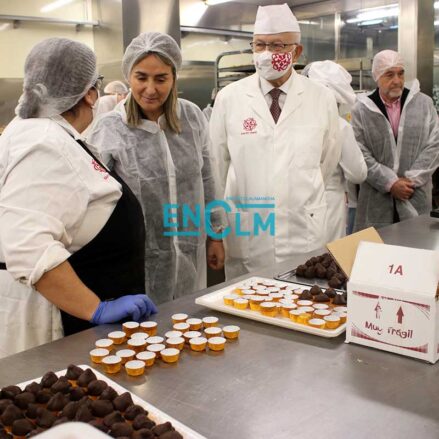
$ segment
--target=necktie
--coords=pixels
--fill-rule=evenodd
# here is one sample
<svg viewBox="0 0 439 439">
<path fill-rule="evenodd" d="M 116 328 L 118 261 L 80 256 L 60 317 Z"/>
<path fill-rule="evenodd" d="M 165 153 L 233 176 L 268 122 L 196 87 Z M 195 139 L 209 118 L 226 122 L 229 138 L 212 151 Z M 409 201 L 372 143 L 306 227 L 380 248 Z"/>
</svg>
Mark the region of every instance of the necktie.
<svg viewBox="0 0 439 439">
<path fill-rule="evenodd" d="M 279 97 L 281 93 L 282 93 L 280 89 L 276 88 L 274 88 L 268 93 L 270 94 L 272 98 L 272 102 L 270 107 L 270 111 L 272 115 L 275 122 L 276 124 L 278 120 L 281 113 L 281 109 L 279 105 Z"/>
</svg>

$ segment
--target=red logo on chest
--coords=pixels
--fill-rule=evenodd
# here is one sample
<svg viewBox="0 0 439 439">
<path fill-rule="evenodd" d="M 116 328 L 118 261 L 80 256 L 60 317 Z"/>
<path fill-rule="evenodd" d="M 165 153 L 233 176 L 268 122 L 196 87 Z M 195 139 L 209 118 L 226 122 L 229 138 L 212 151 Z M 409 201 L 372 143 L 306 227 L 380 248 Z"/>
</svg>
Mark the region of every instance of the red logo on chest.
<svg viewBox="0 0 439 439">
<path fill-rule="evenodd" d="M 248 132 L 250 132 L 254 130 L 256 128 L 257 124 L 256 120 L 253 118 L 248 118 L 243 121 L 243 129 Z"/>
<path fill-rule="evenodd" d="M 100 165 L 97 161 L 93 159 L 92 161 L 93 169 L 99 172 L 107 174 L 104 177 L 105 180 L 108 179 L 109 175 L 107 170 Z"/>
</svg>

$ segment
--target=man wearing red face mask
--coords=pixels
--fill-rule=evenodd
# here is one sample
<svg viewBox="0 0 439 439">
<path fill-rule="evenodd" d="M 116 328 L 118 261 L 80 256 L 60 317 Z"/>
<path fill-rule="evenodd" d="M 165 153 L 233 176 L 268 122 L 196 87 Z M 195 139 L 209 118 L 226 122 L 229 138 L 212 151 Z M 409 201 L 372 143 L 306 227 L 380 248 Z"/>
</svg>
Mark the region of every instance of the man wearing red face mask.
<svg viewBox="0 0 439 439">
<path fill-rule="evenodd" d="M 327 206 L 325 196 L 325 183 L 336 167 L 340 157 L 340 143 L 338 139 L 338 113 L 334 97 L 328 89 L 297 74 L 292 67 L 302 51 L 298 22 L 287 5 L 283 4 L 258 8 L 251 46 L 256 70 L 254 75 L 231 84 L 218 93 L 210 122 L 210 131 L 214 156 L 220 173 L 221 190 L 232 209 L 228 214 L 229 232 L 224 241 L 226 254 L 226 275 L 228 279 L 288 260 L 293 254 L 310 252 L 324 245 Z"/>
</svg>

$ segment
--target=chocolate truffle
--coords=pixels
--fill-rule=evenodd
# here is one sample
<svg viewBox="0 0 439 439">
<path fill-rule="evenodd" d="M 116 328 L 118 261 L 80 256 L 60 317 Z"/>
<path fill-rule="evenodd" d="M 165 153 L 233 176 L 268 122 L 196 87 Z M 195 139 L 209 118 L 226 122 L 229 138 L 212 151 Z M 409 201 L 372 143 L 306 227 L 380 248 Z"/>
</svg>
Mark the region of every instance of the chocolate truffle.
<svg viewBox="0 0 439 439">
<path fill-rule="evenodd" d="M 346 301 L 343 296 L 343 294 L 336 294 L 336 295 L 333 300 L 333 304 L 336 305 L 346 305 Z"/>
<path fill-rule="evenodd" d="M 299 295 L 299 299 L 302 300 L 312 300 L 313 298 L 313 296 L 309 290 L 305 290 Z"/>
<path fill-rule="evenodd" d="M 325 258 L 320 262 L 323 267 L 327 269 L 331 264 L 331 262 L 332 262 L 330 258 Z"/>
<path fill-rule="evenodd" d="M 104 425 L 110 427 L 115 423 L 119 423 L 124 421 L 124 419 L 120 412 L 118 411 L 114 411 L 114 412 L 106 416 L 105 417 L 103 421 Z"/>
<path fill-rule="evenodd" d="M 36 398 L 36 402 L 42 404 L 46 404 L 50 399 L 53 395 L 48 388 L 44 388 L 37 393 Z"/>
<path fill-rule="evenodd" d="M 153 433 L 157 436 L 160 436 L 168 431 L 170 431 L 175 430 L 170 422 L 167 422 L 156 426 L 152 429 Z"/>
<path fill-rule="evenodd" d="M 123 412 L 131 405 L 133 405 L 133 401 L 130 393 L 129 392 L 125 392 L 117 397 L 113 400 L 113 404 L 115 409 L 121 412 Z"/>
<path fill-rule="evenodd" d="M 35 395 L 33 393 L 24 391 L 26 392 L 24 392 L 16 396 L 14 400 L 14 404 L 18 407 L 23 410 L 25 410 L 30 403 L 34 403 L 36 399 Z"/>
<path fill-rule="evenodd" d="M 325 294 L 330 298 L 334 298 L 336 294 L 336 291 L 332 288 L 328 288 L 325 290 Z"/>
<path fill-rule="evenodd" d="M 26 417 L 30 419 L 35 419 L 37 416 L 37 411 L 39 407 L 37 404 L 29 404 L 25 413 Z"/>
<path fill-rule="evenodd" d="M 97 420 L 93 420 L 89 422 L 89 426 L 90 425 L 105 433 L 107 433 L 109 429 L 106 425 L 102 424 L 101 421 Z"/>
<path fill-rule="evenodd" d="M 56 420 L 53 424 L 52 427 L 56 427 L 54 426 L 59 425 L 70 421 L 70 419 L 66 417 L 62 417 L 57 419 Z"/>
<path fill-rule="evenodd" d="M 13 400 L 17 395 L 21 393 L 21 389 L 17 386 L 13 385 L 9 386 L 7 386 L 2 389 L 1 392 L 1 397 L 4 399 L 9 399 Z"/>
<path fill-rule="evenodd" d="M 305 274 L 307 267 L 306 265 L 299 265 L 296 269 L 296 273 L 294 273 L 298 276 L 302 276 L 302 278 Z"/>
<path fill-rule="evenodd" d="M 109 434 L 113 437 L 117 438 L 121 436 L 124 436 L 131 437 L 132 433 L 133 433 L 133 429 L 130 425 L 125 422 L 117 422 L 112 425 Z"/>
<path fill-rule="evenodd" d="M 112 387 L 108 386 L 101 394 L 99 398 L 100 399 L 113 401 L 118 395 L 117 393 Z"/>
<path fill-rule="evenodd" d="M 305 262 L 305 266 L 308 267 L 313 266 L 313 264 L 310 259 Z"/>
<path fill-rule="evenodd" d="M 183 439 L 183 436 L 179 433 L 176 431 L 169 431 L 165 433 L 161 435 L 160 434 L 160 439 Z"/>
<path fill-rule="evenodd" d="M 313 296 L 317 296 L 317 295 L 322 293 L 322 292 L 321 288 L 317 285 L 313 285 L 310 290 L 310 292 L 312 295 Z"/>
<path fill-rule="evenodd" d="M 145 414 L 145 410 L 141 406 L 133 404 L 127 408 L 124 414 L 125 419 L 132 421 L 137 415 L 141 414 Z"/>
<path fill-rule="evenodd" d="M 80 400 L 86 395 L 84 390 L 82 388 L 76 387 L 70 391 L 69 397 L 71 401 L 78 401 Z"/>
<path fill-rule="evenodd" d="M 314 301 L 317 302 L 329 302 L 330 300 L 330 299 L 326 294 L 322 292 L 316 296 L 314 296 Z"/>
<path fill-rule="evenodd" d="M 136 431 L 132 434 L 131 439 L 155 439 L 156 437 L 152 431 L 149 429 L 143 428 L 141 429 Z"/>
<path fill-rule="evenodd" d="M 27 392 L 30 392 L 36 395 L 42 388 L 42 386 L 36 382 L 32 382 L 26 386 L 24 390 Z"/>
<path fill-rule="evenodd" d="M 69 401 L 67 396 L 60 392 L 58 392 L 48 401 L 47 408 L 49 410 L 55 412 L 61 411 L 66 405 Z"/>
<path fill-rule="evenodd" d="M 92 396 L 98 396 L 102 394 L 102 393 L 108 386 L 106 382 L 102 380 L 92 380 L 88 385 L 87 390 L 89 395 Z"/>
<path fill-rule="evenodd" d="M 39 427 L 35 429 L 28 434 L 27 437 L 28 438 L 36 436 L 39 434 L 40 434 L 45 430 Z"/>
<path fill-rule="evenodd" d="M 334 276 L 328 281 L 328 285 L 333 288 L 340 288 L 342 284 L 342 282 L 335 276 Z"/>
<path fill-rule="evenodd" d="M 24 417 L 21 410 L 16 406 L 12 404 L 7 406 L 0 417 L 1 422 L 6 426 L 11 426 L 15 420 L 19 419 L 24 418 Z"/>
<path fill-rule="evenodd" d="M 113 412 L 113 406 L 111 401 L 107 400 L 96 400 L 91 402 L 91 411 L 95 416 L 103 418 L 104 417 Z"/>
<path fill-rule="evenodd" d="M 325 279 L 326 277 L 326 269 L 322 264 L 318 263 L 315 267 L 316 272 L 316 276 L 321 279 Z"/>
<path fill-rule="evenodd" d="M 38 426 L 42 428 L 50 428 L 56 420 L 56 416 L 46 409 L 41 407 L 40 406 L 37 410 L 37 417 L 35 421 Z"/>
<path fill-rule="evenodd" d="M 71 388 L 71 384 L 67 378 L 63 376 L 58 379 L 51 387 L 51 392 L 56 393 L 60 392 L 65 394 L 69 392 Z"/>
<path fill-rule="evenodd" d="M 306 278 L 310 279 L 315 277 L 315 268 L 313 266 L 309 266 L 306 270 L 305 275 Z"/>
<path fill-rule="evenodd" d="M 326 279 L 329 280 L 336 274 L 336 271 L 334 269 L 330 268 L 328 268 L 326 274 Z"/>
<path fill-rule="evenodd" d="M 49 371 L 42 377 L 41 382 L 42 387 L 46 388 L 50 388 L 58 379 L 58 378 L 54 372 L 50 371 Z"/>
<path fill-rule="evenodd" d="M 24 436 L 31 432 L 34 428 L 33 424 L 28 420 L 24 419 L 17 419 L 12 425 L 12 433 L 17 436 Z"/>
<path fill-rule="evenodd" d="M 132 425 L 135 430 L 146 429 L 151 429 L 156 425 L 155 422 L 148 418 L 148 416 L 144 414 L 140 414 L 135 417 L 135 418 L 132 424 Z"/>
<path fill-rule="evenodd" d="M 75 365 L 72 364 L 68 366 L 67 371 L 65 377 L 70 380 L 74 381 L 78 379 L 79 377 L 83 372 L 83 370 L 79 367 Z"/>
<path fill-rule="evenodd" d="M 1 399 L 0 402 L 0 415 L 1 415 L 7 406 L 13 403 L 11 399 Z"/>
<path fill-rule="evenodd" d="M 83 387 L 87 387 L 88 384 L 92 381 L 97 379 L 96 375 L 94 373 L 91 369 L 87 369 L 78 377 L 77 382 L 78 386 Z"/>
<path fill-rule="evenodd" d="M 65 405 L 65 406 L 62 411 L 62 416 L 67 418 L 71 420 L 72 418 L 73 420 L 81 404 L 77 401 L 72 401 Z"/>
<path fill-rule="evenodd" d="M 88 422 L 94 419 L 94 418 L 90 409 L 86 404 L 82 404 L 78 409 L 75 416 L 75 421 L 84 422 Z"/>
</svg>

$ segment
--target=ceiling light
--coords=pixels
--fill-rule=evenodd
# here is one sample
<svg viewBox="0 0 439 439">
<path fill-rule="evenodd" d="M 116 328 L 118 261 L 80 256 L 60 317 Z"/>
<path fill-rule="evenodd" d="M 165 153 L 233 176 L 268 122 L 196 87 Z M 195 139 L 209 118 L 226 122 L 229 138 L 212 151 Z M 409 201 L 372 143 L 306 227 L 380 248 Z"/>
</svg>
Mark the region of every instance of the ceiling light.
<svg viewBox="0 0 439 439">
<path fill-rule="evenodd" d="M 378 24 L 383 23 L 383 19 L 375 19 L 373 20 L 369 20 L 363 21 L 359 23 L 359 26 L 369 26 Z"/>
<path fill-rule="evenodd" d="M 204 0 L 206 5 L 211 6 L 212 6 L 228 2 L 233 1 L 231 0 Z"/>
<path fill-rule="evenodd" d="M 393 17 L 398 17 L 399 13 L 399 8 L 397 4 L 393 4 L 383 8 L 376 8 L 364 10 L 359 12 L 355 18 L 347 19 L 346 22 L 349 23 L 356 23 L 373 20 L 386 18 Z"/>
<path fill-rule="evenodd" d="M 74 1 L 72 0 L 57 0 L 44 6 L 40 9 L 40 12 L 44 13 L 53 11 L 70 3 Z"/>
</svg>

